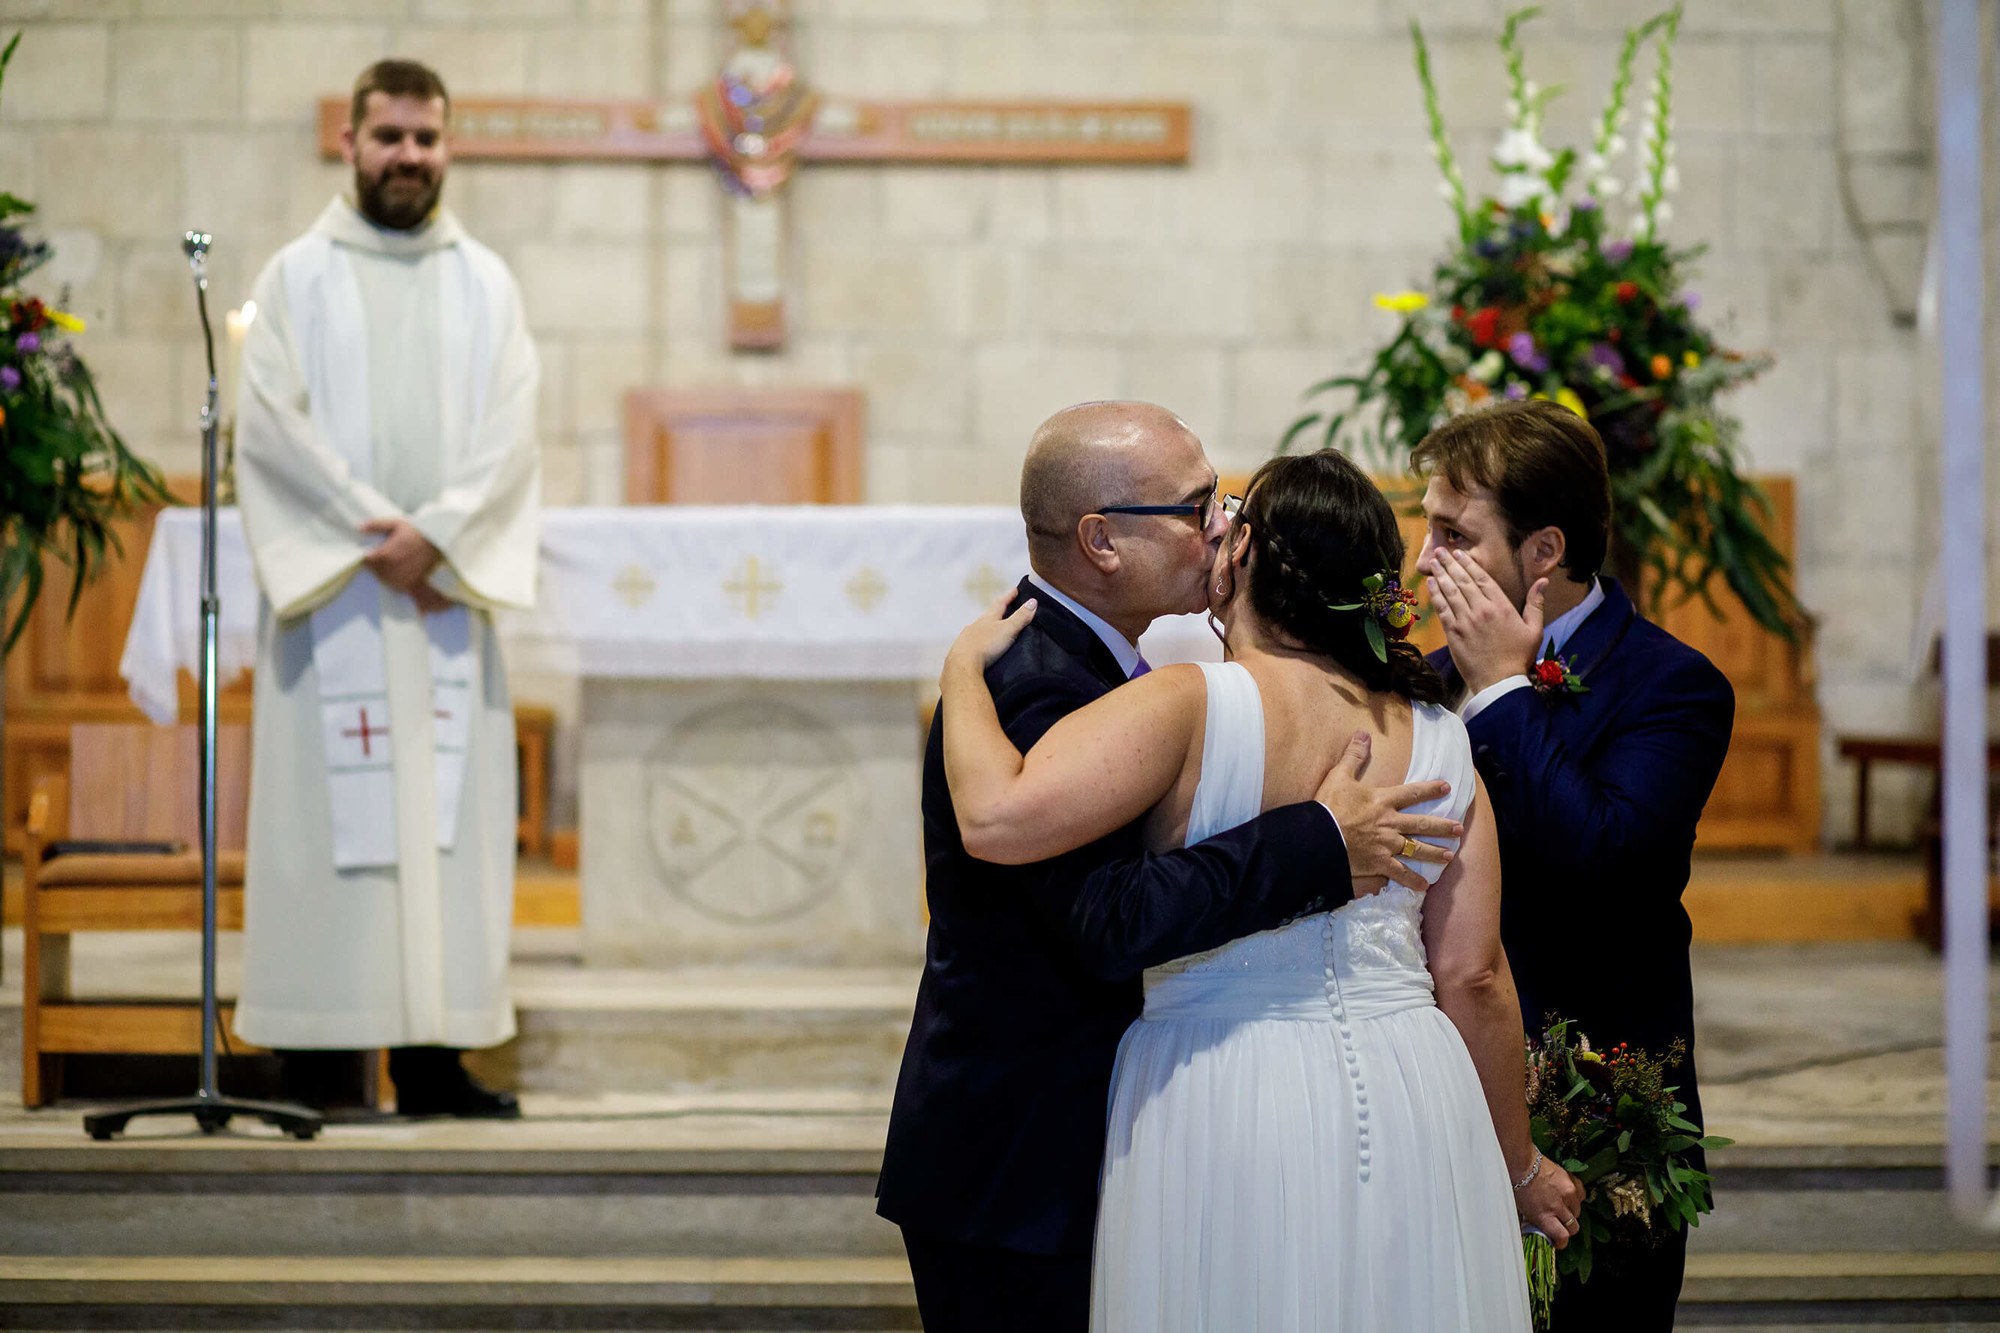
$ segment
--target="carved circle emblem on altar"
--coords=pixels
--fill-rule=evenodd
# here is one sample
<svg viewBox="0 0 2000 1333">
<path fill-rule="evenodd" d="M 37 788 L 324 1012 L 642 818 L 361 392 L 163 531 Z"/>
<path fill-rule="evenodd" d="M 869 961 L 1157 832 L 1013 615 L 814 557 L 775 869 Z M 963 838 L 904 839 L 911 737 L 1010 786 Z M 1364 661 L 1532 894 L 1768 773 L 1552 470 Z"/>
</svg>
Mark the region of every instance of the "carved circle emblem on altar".
<svg viewBox="0 0 2000 1333">
<path fill-rule="evenodd" d="M 647 757 L 646 772 L 650 843 L 669 890 L 697 911 L 719 921 L 748 926 L 774 923 L 802 916 L 835 892 L 863 801 L 853 760 L 836 730 L 796 707 L 767 700 L 742 699 L 693 712 L 667 733 Z"/>
</svg>

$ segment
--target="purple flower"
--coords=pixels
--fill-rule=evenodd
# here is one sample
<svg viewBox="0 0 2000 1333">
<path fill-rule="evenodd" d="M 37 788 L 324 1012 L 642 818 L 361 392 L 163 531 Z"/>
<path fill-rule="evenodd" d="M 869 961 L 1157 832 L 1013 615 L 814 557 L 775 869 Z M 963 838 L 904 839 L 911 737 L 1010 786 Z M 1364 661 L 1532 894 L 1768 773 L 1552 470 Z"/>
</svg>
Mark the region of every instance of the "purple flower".
<svg viewBox="0 0 2000 1333">
<path fill-rule="evenodd" d="M 14 366 L 0 366 L 0 389 L 11 391 L 19 387 L 22 378 L 20 373 Z"/>
<path fill-rule="evenodd" d="M 1504 394 L 1510 400 L 1518 401 L 1526 398 L 1528 393 L 1527 386 L 1517 381 L 1511 381 L 1505 386 Z"/>
<path fill-rule="evenodd" d="M 31 354 L 39 351 L 41 347 L 41 340 L 38 334 L 33 332 L 20 334 L 16 341 L 17 351 L 24 354 Z"/>
<path fill-rule="evenodd" d="M 1581 211 L 1594 210 L 1599 207 L 1597 199 L 1586 196 L 1576 201 L 1572 206 L 1574 211 Z"/>
<path fill-rule="evenodd" d="M 1690 312 L 1698 311 L 1702 303 L 1699 293 L 1690 289 L 1682 293 L 1679 298 L 1679 303 Z"/>
<path fill-rule="evenodd" d="M 1514 361 L 1524 369 L 1535 372 L 1547 370 L 1547 361 L 1539 353 L 1532 335 L 1524 330 L 1512 334 L 1507 340 L 1507 350 Z"/>
<path fill-rule="evenodd" d="M 1625 373 L 1626 367 L 1622 355 L 1609 342 L 1599 342 L 1592 345 L 1586 353 L 1586 360 L 1589 365 L 1606 369 L 1615 375 Z"/>
<path fill-rule="evenodd" d="M 1633 243 L 1626 239 L 1617 239 L 1605 244 L 1603 248 L 1604 257 L 1614 263 L 1622 263 L 1631 256 L 1634 248 Z"/>
</svg>

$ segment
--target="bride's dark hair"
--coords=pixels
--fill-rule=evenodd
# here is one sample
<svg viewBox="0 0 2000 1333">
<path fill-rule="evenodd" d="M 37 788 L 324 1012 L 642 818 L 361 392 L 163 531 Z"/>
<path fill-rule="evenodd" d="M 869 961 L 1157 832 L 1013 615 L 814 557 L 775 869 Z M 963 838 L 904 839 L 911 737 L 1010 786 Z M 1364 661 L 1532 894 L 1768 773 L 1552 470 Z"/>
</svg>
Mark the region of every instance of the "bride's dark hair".
<svg viewBox="0 0 2000 1333">
<path fill-rule="evenodd" d="M 1254 560 L 1248 576 L 1251 606 L 1266 622 L 1309 651 L 1332 659 L 1375 691 L 1393 692 L 1416 703 L 1443 703 L 1447 694 L 1441 677 L 1411 644 L 1389 640 L 1386 662 L 1377 657 L 1366 632 L 1367 608 L 1339 611 L 1332 607 L 1364 601 L 1363 582 L 1369 575 L 1402 570 L 1405 548 L 1391 504 L 1369 477 L 1346 455 L 1329 450 L 1310 454 L 1273 458 L 1254 473 L 1237 523 L 1248 526 Z"/>
</svg>

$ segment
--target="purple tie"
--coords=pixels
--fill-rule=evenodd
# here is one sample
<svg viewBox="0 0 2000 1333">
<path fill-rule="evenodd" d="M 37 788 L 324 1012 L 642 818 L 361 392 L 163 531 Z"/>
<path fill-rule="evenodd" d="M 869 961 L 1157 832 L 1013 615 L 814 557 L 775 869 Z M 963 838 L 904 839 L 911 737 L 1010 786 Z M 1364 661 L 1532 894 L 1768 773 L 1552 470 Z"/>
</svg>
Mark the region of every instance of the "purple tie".
<svg viewBox="0 0 2000 1333">
<path fill-rule="evenodd" d="M 1136 664 L 1128 680 L 1135 680 L 1148 673 L 1152 668 L 1142 655 L 1137 658 Z"/>
</svg>

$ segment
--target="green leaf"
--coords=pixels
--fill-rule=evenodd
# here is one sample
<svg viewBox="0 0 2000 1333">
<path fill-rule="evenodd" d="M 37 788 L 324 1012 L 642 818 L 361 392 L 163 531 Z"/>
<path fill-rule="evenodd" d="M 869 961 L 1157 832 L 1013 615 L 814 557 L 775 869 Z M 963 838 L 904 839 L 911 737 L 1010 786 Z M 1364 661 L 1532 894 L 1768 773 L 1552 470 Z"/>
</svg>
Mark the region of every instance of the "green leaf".
<svg viewBox="0 0 2000 1333">
<path fill-rule="evenodd" d="M 1370 646 L 1379 661 L 1386 663 L 1388 659 L 1387 643 L 1384 631 L 1379 621 L 1371 614 L 1364 621 L 1365 632 Z"/>
<path fill-rule="evenodd" d="M 1312 413 L 1299 418 L 1286 430 L 1278 446 L 1278 454 L 1288 453 L 1296 438 L 1302 433 L 1322 420 L 1322 414 Z"/>
</svg>

